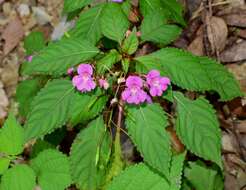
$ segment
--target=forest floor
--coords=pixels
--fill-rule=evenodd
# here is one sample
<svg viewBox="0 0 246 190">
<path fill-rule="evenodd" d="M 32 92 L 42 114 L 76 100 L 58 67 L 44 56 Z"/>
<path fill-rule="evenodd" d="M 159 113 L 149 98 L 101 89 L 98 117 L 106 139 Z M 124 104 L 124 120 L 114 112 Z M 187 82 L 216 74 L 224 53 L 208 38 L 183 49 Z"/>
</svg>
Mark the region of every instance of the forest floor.
<svg viewBox="0 0 246 190">
<path fill-rule="evenodd" d="M 172 44 L 173 46 L 185 49 L 197 55 L 207 55 L 216 59 L 226 66 L 234 75 L 239 82 L 244 93 L 246 93 L 246 6 L 244 0 L 181 0 L 185 8 L 185 13 L 188 23 L 180 38 Z M 23 38 L 32 31 L 42 31 L 45 35 L 46 39 L 56 39 L 73 23 L 65 23 L 62 13 L 63 0 L 0 0 L 0 100 L 0 126 L 4 121 L 9 111 L 18 114 L 18 106 L 14 99 L 17 82 L 23 79 L 19 75 L 19 67 L 25 58 L 25 54 L 23 46 Z M 246 190 L 246 98 L 242 97 L 226 103 L 216 101 L 212 102 L 217 111 L 218 117 L 220 121 L 222 131 L 223 157 L 225 169 L 225 190 Z"/>
</svg>

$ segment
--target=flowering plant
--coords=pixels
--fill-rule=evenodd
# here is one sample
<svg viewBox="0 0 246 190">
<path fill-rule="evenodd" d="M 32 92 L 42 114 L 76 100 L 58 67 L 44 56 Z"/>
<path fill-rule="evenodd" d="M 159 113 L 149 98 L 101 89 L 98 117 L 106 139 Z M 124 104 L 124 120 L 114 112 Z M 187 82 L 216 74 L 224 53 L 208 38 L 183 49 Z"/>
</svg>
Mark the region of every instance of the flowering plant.
<svg viewBox="0 0 246 190">
<path fill-rule="evenodd" d="M 208 94 L 222 101 L 226 101 L 242 95 L 238 83 L 222 65 L 206 57 L 197 57 L 188 52 L 166 46 L 176 39 L 180 34 L 185 22 L 182 16 L 182 6 L 174 0 L 139 0 L 137 5 L 128 0 L 119 0 L 97 3 L 92 0 L 65 0 L 64 11 L 70 19 L 74 17 L 76 21 L 75 27 L 65 33 L 60 40 L 47 43 L 40 32 L 33 32 L 24 40 L 28 56 L 27 61 L 22 64 L 21 72 L 25 79 L 18 86 L 16 96 L 22 123 L 18 123 L 11 113 L 0 133 L 0 160 L 1 190 L 32 190 L 36 187 L 45 190 L 63 190 L 70 187 L 85 190 L 103 189 L 114 190 L 154 190 L 164 189 L 177 190 L 181 189 L 214 190 L 223 190 L 221 150 L 221 136 L 218 121 L 213 107 L 206 98 Z M 188 97 L 187 91 L 193 91 L 194 97 Z M 144 51 L 148 45 L 152 47 L 150 51 Z"/>
</svg>

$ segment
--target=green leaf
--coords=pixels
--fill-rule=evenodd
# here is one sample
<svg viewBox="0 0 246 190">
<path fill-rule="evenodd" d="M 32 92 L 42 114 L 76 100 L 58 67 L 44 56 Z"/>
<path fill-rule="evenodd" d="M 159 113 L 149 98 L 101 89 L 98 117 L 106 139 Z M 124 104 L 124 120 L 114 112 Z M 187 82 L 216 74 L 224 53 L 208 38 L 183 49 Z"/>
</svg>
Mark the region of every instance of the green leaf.
<svg viewBox="0 0 246 190">
<path fill-rule="evenodd" d="M 109 71 L 113 66 L 116 63 L 121 60 L 121 56 L 117 51 L 113 49 L 114 50 L 112 50 L 96 63 L 96 69 L 98 74 L 101 75 L 105 74 L 105 72 Z"/>
<path fill-rule="evenodd" d="M 169 102 L 173 102 L 174 100 L 172 88 L 171 86 L 168 86 L 167 90 L 163 93 L 162 98 L 168 100 Z"/>
<path fill-rule="evenodd" d="M 197 190 L 205 190 L 203 189 L 210 190 L 222 190 L 223 188 L 223 182 L 221 178 L 217 173 L 215 170 L 207 168 L 204 166 L 197 164 L 199 163 L 193 162 L 191 162 L 190 161 L 188 169 L 187 167 L 185 171 L 185 176 L 195 188 Z M 220 184 L 219 186 L 215 185 L 219 183 Z"/>
<path fill-rule="evenodd" d="M 75 27 L 68 33 L 73 37 L 83 37 L 88 40 L 95 44 L 99 41 L 102 36 L 102 33 L 100 23 L 101 18 L 103 9 L 105 5 L 106 4 L 99 4 L 99 5 L 89 9 L 86 11 L 81 13 L 81 14 L 78 20 L 77 21 Z"/>
<path fill-rule="evenodd" d="M 47 150 L 42 151 L 35 159 L 31 160 L 31 166 L 34 170 L 36 174 L 38 179 L 38 183 L 42 190 L 63 190 L 67 188 L 71 183 L 71 177 L 70 173 L 69 162 L 67 156 L 56 150 L 51 149 L 47 149 Z"/>
<path fill-rule="evenodd" d="M 96 47 L 93 46 L 87 41 L 79 39 L 70 38 L 68 39 L 63 39 L 57 42 L 52 43 L 46 48 L 40 51 L 39 55 L 35 56 L 31 62 L 26 62 L 23 66 L 23 73 L 28 75 L 33 74 L 56 75 L 60 75 L 66 73 L 67 69 L 78 64 L 78 63 L 83 62 L 89 60 L 95 56 L 99 51 Z"/>
<path fill-rule="evenodd" d="M 68 13 L 73 11 L 84 7 L 88 5 L 93 1 L 91 0 L 64 0 L 64 12 Z"/>
<path fill-rule="evenodd" d="M 81 93 L 77 92 L 74 96 L 72 102 L 73 100 L 72 106 L 71 104 L 70 119 L 70 123 L 74 126 L 80 123 L 83 124 L 90 120 L 91 119 L 95 118 L 104 108 L 108 99 L 109 98 L 101 93 L 103 92 L 99 89 L 96 90 L 91 93 Z"/>
<path fill-rule="evenodd" d="M 130 64 L 130 60 L 126 58 L 124 60 L 123 58 L 121 62 L 122 68 L 125 74 L 127 74 L 129 69 Z"/>
<path fill-rule="evenodd" d="M 141 26 L 141 39 L 144 41 L 150 41 L 155 43 L 159 43 L 165 45 L 166 45 L 173 41 L 181 34 L 181 30 L 178 26 L 174 25 L 166 24 L 166 20 L 163 15 L 159 12 L 157 11 L 153 13 L 148 15 L 145 17 Z"/>
<path fill-rule="evenodd" d="M 215 112 L 213 108 L 205 98 L 201 97 L 193 101 L 185 98 L 181 93 L 177 92 L 173 95 L 177 103 L 177 112 L 176 131 L 179 137 L 189 150 L 199 156 L 207 160 L 211 160 L 217 164 L 222 168 L 221 155 L 221 134 L 218 121 Z"/>
<path fill-rule="evenodd" d="M 128 17 L 131 10 L 131 5 L 132 7 L 131 3 L 131 0 L 125 0 L 123 1 L 125 2 L 121 3 L 121 7 L 126 16 Z"/>
<path fill-rule="evenodd" d="M 162 8 L 160 0 L 140 0 L 139 2 L 140 6 L 140 10 L 144 17 L 146 17 L 148 15 L 152 14 L 154 12 L 163 10 L 162 9 Z"/>
<path fill-rule="evenodd" d="M 8 168 L 10 163 L 10 159 L 8 158 L 0 157 L 0 175 L 2 175 Z"/>
<path fill-rule="evenodd" d="M 26 117 L 30 109 L 30 105 L 33 99 L 36 95 L 43 85 L 40 79 L 38 78 L 34 78 L 36 79 L 30 79 L 20 82 L 17 87 L 16 92 L 16 97 L 17 101 L 19 104 L 18 109 L 19 107 L 19 111 L 22 116 Z"/>
<path fill-rule="evenodd" d="M 233 75 L 226 70 L 223 66 L 215 61 L 205 57 L 194 56 L 190 53 L 185 51 L 173 48 L 165 48 L 153 53 L 145 56 L 139 57 L 135 60 L 139 61 L 136 66 L 136 70 L 141 73 L 143 72 L 145 73 L 152 69 L 156 69 L 161 71 L 163 75 L 167 75 L 171 80 L 171 82 L 182 88 L 189 90 L 195 91 L 199 91 L 212 90 L 218 92 L 220 96 L 222 101 L 230 100 L 234 98 L 242 95 L 238 82 L 234 79 Z"/>
<path fill-rule="evenodd" d="M 0 129 L 0 153 L 3 153 L 9 155 L 17 155 L 21 153 L 23 149 L 24 141 L 24 132 L 22 126 L 18 123 L 13 114 L 10 114 L 8 118 L 5 122 L 3 128 Z"/>
<path fill-rule="evenodd" d="M 25 125 L 25 139 L 28 140 L 35 138 L 41 137 L 51 132 L 55 129 L 61 127 L 68 119 L 70 105 L 74 92 L 73 87 L 71 81 L 63 79 L 55 79 L 55 80 L 48 82 L 46 86 L 42 89 L 34 99 L 32 103 L 32 108 L 27 118 L 27 121 Z"/>
<path fill-rule="evenodd" d="M 10 169 L 5 172 L 1 179 L 0 189 L 3 190 L 33 190 L 35 186 L 35 174 L 33 170 L 28 166 L 23 164 L 19 165 L 17 165 Z"/>
<path fill-rule="evenodd" d="M 183 15 L 183 8 L 180 2 L 175 0 L 160 0 L 162 8 L 164 9 L 163 12 L 165 12 L 166 16 L 167 14 L 169 18 L 184 26 L 186 25 Z"/>
<path fill-rule="evenodd" d="M 37 140 L 32 148 L 32 150 L 30 156 L 31 158 L 35 158 L 39 153 L 47 149 L 51 149 L 56 147 L 52 144 L 46 141 L 42 140 Z"/>
<path fill-rule="evenodd" d="M 45 41 L 44 36 L 42 32 L 31 32 L 24 40 L 24 47 L 26 51 L 27 56 L 28 55 L 31 55 L 36 53 L 43 49 L 45 46 Z"/>
<path fill-rule="evenodd" d="M 70 156 L 70 162 L 72 171 L 72 177 L 74 182 L 82 189 L 98 189 L 101 184 L 101 179 L 105 171 L 100 171 L 99 167 L 100 168 L 106 169 L 102 166 L 99 166 L 99 162 L 103 163 L 105 162 L 100 160 L 103 158 L 107 158 L 109 156 L 104 156 L 101 154 L 108 155 L 110 146 L 108 143 L 104 144 L 107 139 L 109 138 L 109 134 L 106 131 L 104 124 L 103 118 L 100 117 L 90 123 L 87 128 L 83 129 L 77 136 L 72 146 Z"/>
<path fill-rule="evenodd" d="M 120 175 L 115 178 L 114 179 L 107 189 L 108 190 L 134 190 L 138 189 L 145 190 L 162 190 L 160 189 L 166 190 L 170 190 L 169 185 L 167 181 L 156 172 L 148 167 L 147 165 L 143 164 L 138 164 L 140 165 L 136 165 L 129 167 L 123 171 Z"/>
<path fill-rule="evenodd" d="M 183 153 L 178 155 L 173 155 L 171 165 L 169 179 L 171 183 L 171 188 L 169 189 L 175 190 L 179 190 L 181 187 L 181 183 L 183 167 L 186 154 L 186 152 Z"/>
<path fill-rule="evenodd" d="M 161 107 L 157 104 L 149 104 L 143 107 L 129 107 L 127 116 L 126 121 L 127 128 L 131 138 L 143 157 L 146 162 L 150 165 L 158 170 L 166 176 L 169 172 L 169 168 L 171 159 L 170 140 L 168 135 L 165 130 L 166 125 L 167 126 L 168 122 L 164 112 Z"/>
<path fill-rule="evenodd" d="M 129 22 L 127 17 L 122 10 L 121 5 L 117 3 L 108 3 L 105 7 L 103 11 L 101 19 L 101 24 L 102 32 L 107 38 L 117 41 L 120 45 L 122 41 L 129 26 Z"/>
<path fill-rule="evenodd" d="M 136 30 L 137 29 L 133 30 L 129 36 L 124 40 L 122 47 L 122 51 L 130 55 L 135 53 L 137 49 L 139 44 L 138 39 L 136 34 Z"/>
</svg>

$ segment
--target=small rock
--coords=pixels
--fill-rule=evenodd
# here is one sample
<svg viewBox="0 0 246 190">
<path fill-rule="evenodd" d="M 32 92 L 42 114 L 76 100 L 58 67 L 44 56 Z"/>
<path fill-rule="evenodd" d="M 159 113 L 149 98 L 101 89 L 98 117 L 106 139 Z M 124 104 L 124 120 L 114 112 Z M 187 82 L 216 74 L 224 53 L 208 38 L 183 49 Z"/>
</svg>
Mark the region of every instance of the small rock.
<svg viewBox="0 0 246 190">
<path fill-rule="evenodd" d="M 22 17 L 26 17 L 30 15 L 30 10 L 28 5 L 26 4 L 20 4 L 18 8 L 19 15 Z"/>
<path fill-rule="evenodd" d="M 34 15 L 37 20 L 38 24 L 43 25 L 47 24 L 47 23 L 51 22 L 52 18 L 47 12 L 45 12 L 44 8 L 40 7 L 32 7 L 32 10 Z"/>
<path fill-rule="evenodd" d="M 7 2 L 5 3 L 4 3 L 2 7 L 4 15 L 7 16 L 9 16 L 11 13 L 12 6 L 11 8 L 11 3 Z"/>
<path fill-rule="evenodd" d="M 222 52 L 221 56 L 220 54 L 220 59 L 221 61 L 226 63 L 231 62 L 237 62 L 241 61 L 246 60 L 246 52 L 245 54 L 246 46 L 246 40 L 245 40 L 240 43 L 236 44 L 228 49 Z"/>
<path fill-rule="evenodd" d="M 224 151 L 230 152 L 234 152 L 236 151 L 232 143 L 232 138 L 229 134 L 225 133 L 224 133 L 222 137 L 222 147 Z"/>
</svg>

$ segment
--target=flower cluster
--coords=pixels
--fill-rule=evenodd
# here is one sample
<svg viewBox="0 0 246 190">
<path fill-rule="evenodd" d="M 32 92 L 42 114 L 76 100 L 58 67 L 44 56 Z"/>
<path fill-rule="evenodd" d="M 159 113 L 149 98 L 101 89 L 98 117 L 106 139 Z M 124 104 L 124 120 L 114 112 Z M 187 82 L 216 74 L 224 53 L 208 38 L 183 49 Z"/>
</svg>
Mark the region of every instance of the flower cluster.
<svg viewBox="0 0 246 190">
<path fill-rule="evenodd" d="M 122 99 L 128 103 L 131 104 L 138 104 L 142 103 L 146 101 L 149 103 L 152 102 L 151 97 L 144 91 L 143 86 L 144 88 L 144 83 L 142 79 L 140 77 L 136 76 L 129 76 L 126 81 L 126 88 L 122 93 Z M 161 96 L 166 89 L 167 91 L 168 85 L 170 85 L 170 81 L 169 78 L 161 76 L 159 71 L 157 70 L 152 70 L 147 74 L 146 79 L 146 85 L 149 91 L 149 92 L 152 97 Z"/>
<path fill-rule="evenodd" d="M 96 84 L 93 78 L 93 69 L 91 65 L 89 64 L 80 64 L 77 69 L 77 71 L 78 75 L 75 75 L 72 80 L 73 86 L 77 88 L 77 90 L 81 91 L 82 92 L 89 92 L 96 88 Z M 107 80 L 103 79 L 99 79 L 99 87 L 105 89 L 106 91 L 109 87 Z M 74 68 L 70 68 L 67 70 L 67 74 L 73 77 L 74 71 L 75 73 Z"/>
<path fill-rule="evenodd" d="M 152 101 L 151 97 L 162 96 L 163 92 L 167 89 L 170 84 L 169 78 L 161 76 L 159 70 L 152 70 L 146 75 L 145 80 L 138 76 L 129 76 L 126 80 L 125 85 L 126 83 L 126 87 L 121 95 L 122 100 L 130 104 L 138 104 L 146 102 L 151 103 Z M 72 79 L 73 86 L 77 88 L 81 92 L 89 92 L 96 88 L 96 83 L 93 77 L 93 67 L 89 64 L 80 64 L 77 69 L 77 75 L 73 76 L 75 70 L 72 68 L 68 68 L 67 74 L 74 77 Z M 106 79 L 100 78 L 98 82 L 99 87 L 105 90 L 109 88 L 109 84 Z M 148 93 L 144 90 L 147 89 Z"/>
</svg>

